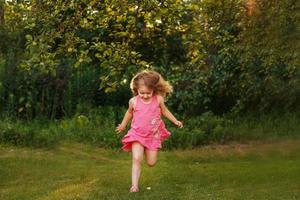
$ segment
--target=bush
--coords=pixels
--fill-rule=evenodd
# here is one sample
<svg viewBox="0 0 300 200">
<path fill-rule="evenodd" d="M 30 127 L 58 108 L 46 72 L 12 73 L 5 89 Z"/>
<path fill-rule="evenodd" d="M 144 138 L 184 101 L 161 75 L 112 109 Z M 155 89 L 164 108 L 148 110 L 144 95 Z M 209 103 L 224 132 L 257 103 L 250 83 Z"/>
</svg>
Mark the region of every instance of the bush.
<svg viewBox="0 0 300 200">
<path fill-rule="evenodd" d="M 121 121 L 126 110 L 122 107 L 100 107 L 100 108 L 76 114 L 73 118 L 66 118 L 59 121 L 54 121 L 36 120 L 29 123 L 24 121 L 13 121 L 9 119 L 0 120 L 0 142 L 20 146 L 43 147 L 53 147 L 61 140 L 67 139 L 82 142 L 87 142 L 100 147 L 116 149 L 121 149 L 121 139 L 128 131 L 124 131 L 121 135 L 116 135 L 115 128 Z M 299 114 L 295 113 L 290 113 L 278 115 L 270 115 L 260 116 L 248 114 L 244 116 L 234 114 L 220 117 L 210 112 L 206 112 L 199 116 L 184 119 L 184 128 L 180 129 L 176 128 L 170 121 L 164 119 L 167 129 L 171 132 L 171 136 L 163 143 L 164 149 L 180 149 L 193 148 L 213 143 L 223 144 L 234 141 L 245 141 L 261 139 L 289 137 L 299 137 L 300 125 Z M 128 125 L 127 130 L 131 126 Z"/>
<path fill-rule="evenodd" d="M 65 137 L 72 138 L 78 141 L 86 141 L 99 146 L 106 147 L 120 147 L 120 138 L 115 132 L 115 128 L 119 122 L 121 123 L 122 118 L 125 113 L 125 108 L 121 107 L 111 107 L 101 107 L 97 109 L 90 110 L 89 113 L 84 114 L 76 114 L 73 118 L 65 119 L 60 122 L 60 127 L 62 132 Z"/>
<path fill-rule="evenodd" d="M 58 142 L 59 141 L 58 132 L 49 127 L 43 128 L 41 128 L 41 123 L 39 122 L 33 122 L 29 124 L 25 122 L 15 121 L 16 122 L 5 120 L 0 123 L 0 141 L 1 143 L 5 143 L 12 144 L 18 146 L 28 146 L 37 148 L 40 147 L 50 148 L 55 146 Z"/>
<path fill-rule="evenodd" d="M 168 126 L 172 134 L 169 140 L 167 141 L 165 146 L 169 149 L 174 148 L 189 148 L 196 147 L 207 144 L 212 143 L 224 143 L 232 138 L 232 135 L 228 128 L 232 123 L 232 121 L 215 115 L 211 112 L 206 112 L 202 114 L 202 115 L 185 120 L 184 129 L 177 129 L 172 125 L 168 122 Z"/>
</svg>

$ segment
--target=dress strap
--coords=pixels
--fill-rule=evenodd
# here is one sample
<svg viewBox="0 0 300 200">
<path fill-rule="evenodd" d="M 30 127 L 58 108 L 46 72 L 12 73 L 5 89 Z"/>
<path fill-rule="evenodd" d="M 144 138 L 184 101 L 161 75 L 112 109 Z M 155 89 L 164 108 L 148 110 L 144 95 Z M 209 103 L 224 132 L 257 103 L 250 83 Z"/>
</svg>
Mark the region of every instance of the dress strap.
<svg viewBox="0 0 300 200">
<path fill-rule="evenodd" d="M 154 99 L 155 101 L 155 103 L 158 104 L 158 95 L 155 94 L 154 97 L 153 101 Z"/>
<path fill-rule="evenodd" d="M 137 96 L 134 96 L 133 99 L 133 110 L 136 110 L 137 100 Z"/>
<path fill-rule="evenodd" d="M 137 95 L 136 97 L 135 95 L 135 105 L 134 109 L 136 109 L 139 103 L 140 99 L 141 98 Z"/>
</svg>

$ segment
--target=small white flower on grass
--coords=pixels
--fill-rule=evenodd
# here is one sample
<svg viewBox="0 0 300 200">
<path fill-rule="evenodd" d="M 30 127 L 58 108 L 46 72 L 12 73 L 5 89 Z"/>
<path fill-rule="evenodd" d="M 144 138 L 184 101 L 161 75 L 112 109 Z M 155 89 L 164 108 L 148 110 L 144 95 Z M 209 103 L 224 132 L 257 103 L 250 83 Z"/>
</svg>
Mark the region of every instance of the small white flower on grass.
<svg viewBox="0 0 300 200">
<path fill-rule="evenodd" d="M 145 189 L 150 190 L 151 190 L 151 187 L 148 187 Z"/>
</svg>

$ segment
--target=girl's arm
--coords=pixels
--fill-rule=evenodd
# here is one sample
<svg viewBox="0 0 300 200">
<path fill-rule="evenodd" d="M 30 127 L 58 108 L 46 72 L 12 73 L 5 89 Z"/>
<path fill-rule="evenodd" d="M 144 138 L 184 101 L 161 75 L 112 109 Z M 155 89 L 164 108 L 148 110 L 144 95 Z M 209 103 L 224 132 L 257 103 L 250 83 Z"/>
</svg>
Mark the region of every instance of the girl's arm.
<svg viewBox="0 0 300 200">
<path fill-rule="evenodd" d="M 158 95 L 158 99 L 160 106 L 162 115 L 164 116 L 180 128 L 184 127 L 183 126 L 183 123 L 177 120 L 173 114 L 169 111 L 164 102 L 164 98 L 163 97 Z"/>
<path fill-rule="evenodd" d="M 131 98 L 129 101 L 129 107 L 125 114 L 123 119 L 121 123 L 121 124 L 118 125 L 118 127 L 116 127 L 116 131 L 118 134 L 124 131 L 125 130 L 127 125 L 132 117 L 132 113 L 134 108 L 135 101 L 134 103 L 134 98 Z"/>
</svg>

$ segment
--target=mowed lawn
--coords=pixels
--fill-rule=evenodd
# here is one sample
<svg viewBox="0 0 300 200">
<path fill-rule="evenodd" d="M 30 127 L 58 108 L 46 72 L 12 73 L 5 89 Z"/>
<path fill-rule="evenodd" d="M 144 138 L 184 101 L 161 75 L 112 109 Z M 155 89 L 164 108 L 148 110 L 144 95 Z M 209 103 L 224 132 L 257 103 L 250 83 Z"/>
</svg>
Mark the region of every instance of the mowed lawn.
<svg viewBox="0 0 300 200">
<path fill-rule="evenodd" d="M 140 181 L 140 192 L 136 194 L 129 194 L 131 170 L 131 154 L 127 152 L 107 150 L 87 144 L 71 142 L 63 142 L 54 150 L 19 148 L 8 146 L 0 146 L 0 200 L 50 200 L 81 199 L 92 200 L 115 199 L 151 199 L 155 200 L 196 199 L 280 199 L 284 200 L 293 199 L 300 199 L 300 140 L 286 140 L 282 141 L 262 142 L 254 142 L 247 144 L 212 145 L 193 150 L 177 151 L 160 151 L 159 160 L 156 166 L 151 168 L 144 164 Z"/>
</svg>

